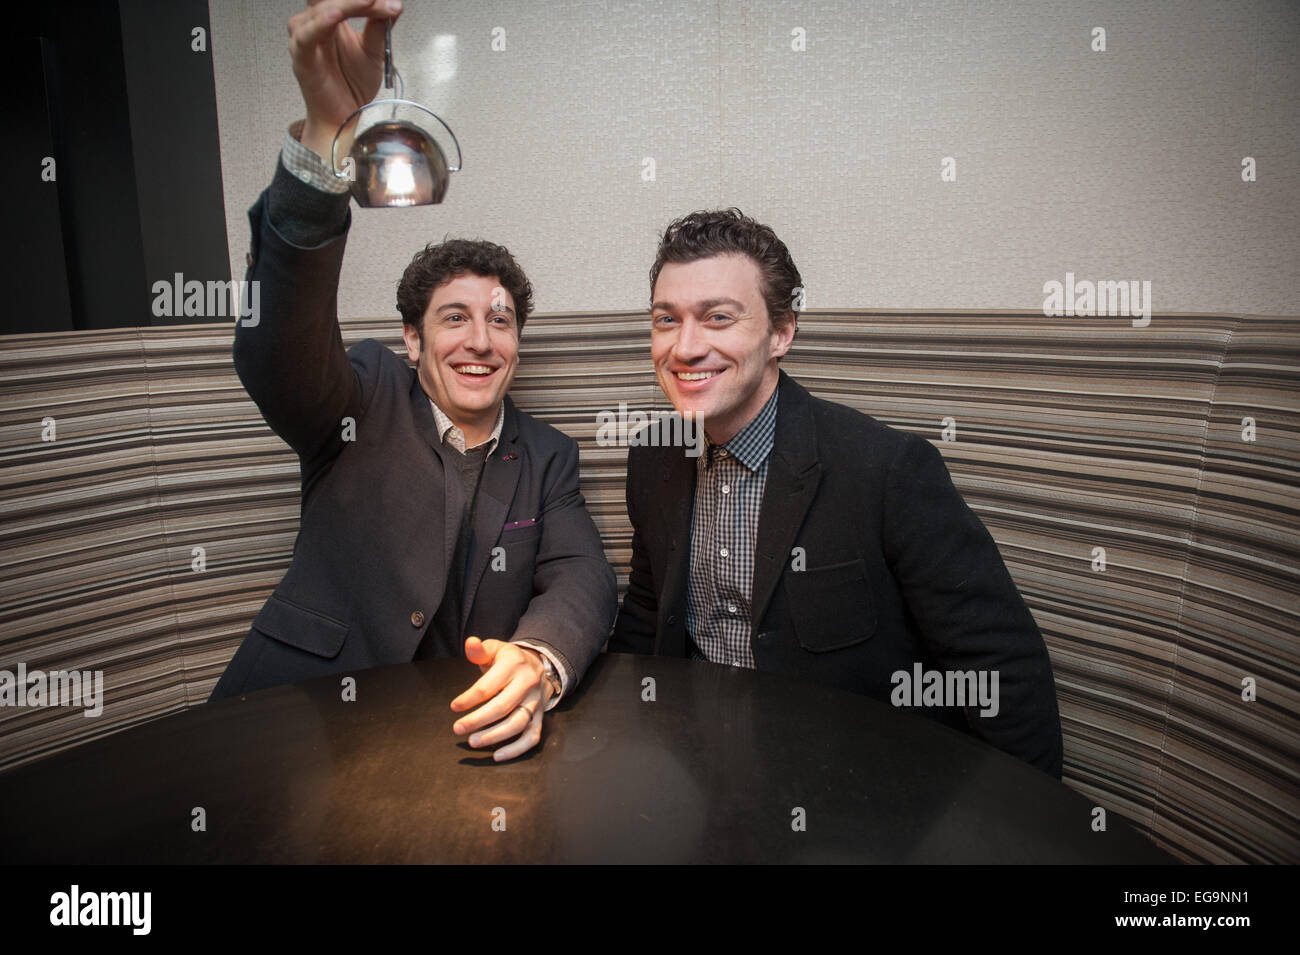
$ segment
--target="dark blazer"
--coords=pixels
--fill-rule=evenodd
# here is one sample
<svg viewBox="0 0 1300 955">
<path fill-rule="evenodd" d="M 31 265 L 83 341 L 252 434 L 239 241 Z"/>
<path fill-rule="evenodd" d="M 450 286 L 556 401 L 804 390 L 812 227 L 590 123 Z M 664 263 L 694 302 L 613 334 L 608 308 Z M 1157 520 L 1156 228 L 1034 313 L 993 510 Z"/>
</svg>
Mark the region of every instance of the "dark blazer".
<svg viewBox="0 0 1300 955">
<path fill-rule="evenodd" d="M 1062 768 L 1062 741 L 1052 671 L 1045 644 L 989 533 L 955 490 L 939 451 L 923 438 L 888 427 L 853 409 L 814 397 L 782 371 L 775 436 L 763 497 L 755 553 L 751 625 L 756 668 L 831 685 L 890 702 L 895 670 L 998 670 L 999 713 L 980 717 L 977 709 L 917 707 L 919 712 L 977 736 L 1059 778 Z M 628 449 L 627 506 L 634 530 L 630 581 L 609 650 L 679 656 L 689 655 L 686 613 L 696 461 L 679 447 L 641 446 Z"/>
<path fill-rule="evenodd" d="M 336 292 L 347 232 L 313 249 L 296 248 L 280 235 L 267 219 L 265 191 L 250 212 L 254 238 L 247 278 L 260 281 L 260 318 L 255 326 L 237 328 L 233 356 L 239 376 L 269 424 L 299 455 L 302 475 L 301 523 L 290 568 L 266 602 L 211 696 L 215 699 L 249 690 L 412 659 L 443 598 L 465 502 L 464 485 L 442 445 L 428 399 L 408 363 L 372 339 L 344 351 L 336 315 Z M 579 680 L 607 637 L 617 608 L 616 582 L 578 487 L 578 447 L 573 439 L 520 411 L 507 396 L 500 441 L 486 461 L 477 493 L 473 548 L 467 562 L 461 618 L 463 632 L 485 638 L 537 640 L 553 648 Z"/>
</svg>

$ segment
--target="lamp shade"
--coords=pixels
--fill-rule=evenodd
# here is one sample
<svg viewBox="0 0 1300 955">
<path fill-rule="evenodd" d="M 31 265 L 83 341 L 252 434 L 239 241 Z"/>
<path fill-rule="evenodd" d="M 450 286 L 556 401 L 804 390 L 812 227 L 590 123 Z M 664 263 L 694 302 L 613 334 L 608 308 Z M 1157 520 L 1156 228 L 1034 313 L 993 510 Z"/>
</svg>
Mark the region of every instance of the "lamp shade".
<svg viewBox="0 0 1300 955">
<path fill-rule="evenodd" d="M 355 140 L 349 155 L 353 160 L 354 177 L 348 188 L 361 207 L 394 207 L 442 203 L 449 183 L 449 167 L 442 149 L 426 132 L 413 124 L 402 120 L 386 120 L 369 127 Z"/>
<path fill-rule="evenodd" d="M 425 107 L 404 99 L 386 99 L 367 104 L 352 114 L 336 133 L 331 152 L 331 161 L 335 176 L 349 180 L 349 190 L 361 207 L 401 207 L 442 203 L 447 193 L 451 173 L 460 170 L 462 158 L 459 144 L 454 134 L 444 121 Z M 445 131 L 455 149 L 456 164 L 450 164 L 442 147 L 415 119 L 424 120 L 431 116 Z M 339 163 L 340 139 L 352 130 L 354 137 L 347 156 Z"/>
</svg>

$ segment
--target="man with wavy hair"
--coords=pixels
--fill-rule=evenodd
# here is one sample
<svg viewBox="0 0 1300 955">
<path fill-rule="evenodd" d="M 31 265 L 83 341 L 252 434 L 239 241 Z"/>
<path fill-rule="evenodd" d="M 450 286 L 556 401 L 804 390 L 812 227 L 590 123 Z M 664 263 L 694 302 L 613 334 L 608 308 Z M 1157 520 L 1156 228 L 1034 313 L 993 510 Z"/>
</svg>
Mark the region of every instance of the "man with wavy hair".
<svg viewBox="0 0 1300 955">
<path fill-rule="evenodd" d="M 899 704 L 899 673 L 984 674 L 995 691 L 990 705 L 954 705 L 950 699 L 920 712 L 975 735 L 1059 778 L 1062 765 L 1062 743 L 1052 671 L 1044 642 L 986 529 L 956 491 L 938 451 L 921 437 L 895 430 L 845 406 L 816 398 L 778 367 L 796 337 L 796 298 L 804 285 L 789 252 L 772 229 L 732 209 L 692 213 L 668 225 L 651 272 L 651 354 L 660 387 L 678 412 L 693 414 L 707 436 L 704 454 L 652 436 L 629 449 L 627 503 L 634 530 L 630 580 L 609 649 L 689 657 L 809 679 Z"/>
<path fill-rule="evenodd" d="M 308 113 L 287 136 L 272 182 L 250 211 L 253 238 L 247 279 L 261 283 L 261 320 L 236 328 L 235 369 L 268 423 L 299 455 L 302 475 L 302 521 L 290 568 L 255 620 L 212 695 L 214 699 L 273 685 L 427 657 L 463 656 L 481 667 L 482 676 L 450 705 L 464 714 L 452 727 L 475 747 L 494 747 L 497 761 L 523 754 L 540 740 L 544 712 L 578 682 L 606 639 L 617 608 L 614 578 L 578 487 L 578 452 L 574 440 L 515 408 L 507 393 L 517 367 L 519 337 L 533 304 L 530 282 L 506 248 L 487 241 L 451 240 L 422 249 L 406 269 L 396 293 L 407 353 L 414 369 L 374 339 L 343 350 L 335 300 L 350 215 L 346 188 L 325 163 L 336 128 L 379 89 L 385 19 L 401 13 L 398 0 L 322 0 L 289 20 L 291 57 Z M 345 22 L 356 15 L 369 18 L 361 34 Z"/>
</svg>

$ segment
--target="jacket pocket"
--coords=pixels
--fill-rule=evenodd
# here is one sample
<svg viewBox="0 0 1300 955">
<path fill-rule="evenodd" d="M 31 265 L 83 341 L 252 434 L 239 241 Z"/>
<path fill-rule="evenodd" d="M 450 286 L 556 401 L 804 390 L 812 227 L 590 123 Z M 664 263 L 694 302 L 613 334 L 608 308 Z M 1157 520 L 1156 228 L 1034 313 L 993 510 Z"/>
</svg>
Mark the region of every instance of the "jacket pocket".
<svg viewBox="0 0 1300 955">
<path fill-rule="evenodd" d="M 811 568 L 801 571 L 788 570 L 784 575 L 790 614 L 798 642 L 806 650 L 819 653 L 842 649 L 867 640 L 874 634 L 877 621 L 876 609 L 867 579 L 864 560 L 856 560 L 820 568 Z"/>
<path fill-rule="evenodd" d="M 503 528 L 498 542 L 503 545 L 507 545 L 523 543 L 540 538 L 542 534 L 542 526 L 540 522 L 533 524 Z"/>
<path fill-rule="evenodd" d="M 341 650 L 349 629 L 347 624 L 336 619 L 294 604 L 273 593 L 253 622 L 251 628 L 279 642 L 327 659 L 335 658 Z"/>
</svg>

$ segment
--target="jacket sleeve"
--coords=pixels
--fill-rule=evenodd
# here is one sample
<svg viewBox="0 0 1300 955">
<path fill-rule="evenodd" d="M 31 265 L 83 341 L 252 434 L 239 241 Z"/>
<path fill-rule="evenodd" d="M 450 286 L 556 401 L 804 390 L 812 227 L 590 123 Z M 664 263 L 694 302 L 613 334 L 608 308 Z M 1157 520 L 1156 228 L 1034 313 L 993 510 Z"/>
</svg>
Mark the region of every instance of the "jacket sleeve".
<svg viewBox="0 0 1300 955">
<path fill-rule="evenodd" d="M 362 401 L 361 385 L 344 349 L 337 321 L 337 290 L 350 216 L 346 209 L 347 194 L 331 197 L 295 179 L 278 161 L 274 180 L 249 211 L 253 243 L 246 278 L 251 284 L 252 314 L 237 321 L 233 353 L 235 367 L 242 383 L 270 426 L 301 457 L 304 485 L 343 448 L 344 418 L 359 419 Z M 297 237 L 322 234 L 321 221 L 337 220 L 342 202 L 342 230 L 313 246 L 294 245 L 277 226 Z M 267 209 L 280 209 L 281 221 L 274 223 Z"/>
<path fill-rule="evenodd" d="M 629 448 L 627 471 L 626 496 L 627 511 L 633 530 L 631 565 L 628 586 L 608 649 L 612 652 L 623 652 L 649 654 L 654 652 L 658 615 L 658 592 L 641 527 L 641 517 L 638 496 L 637 469 L 634 465 L 635 448 Z"/>
<path fill-rule="evenodd" d="M 884 553 L 929 651 L 943 670 L 985 670 L 997 675 L 997 714 L 981 715 L 979 705 L 966 706 L 966 717 L 977 737 L 1059 778 L 1062 770 L 1062 741 L 1055 686 L 1046 645 L 990 534 L 957 491 L 938 450 L 924 438 L 906 433 L 887 473 L 884 504 Z"/>
<path fill-rule="evenodd" d="M 579 489 L 579 456 L 576 442 L 566 438 L 563 451 L 558 455 L 543 505 L 541 538 L 533 572 L 533 595 L 510 640 L 541 643 L 561 656 L 577 684 L 607 640 L 617 607 L 616 580 L 606 558 L 596 526 L 588 512 Z"/>
</svg>

